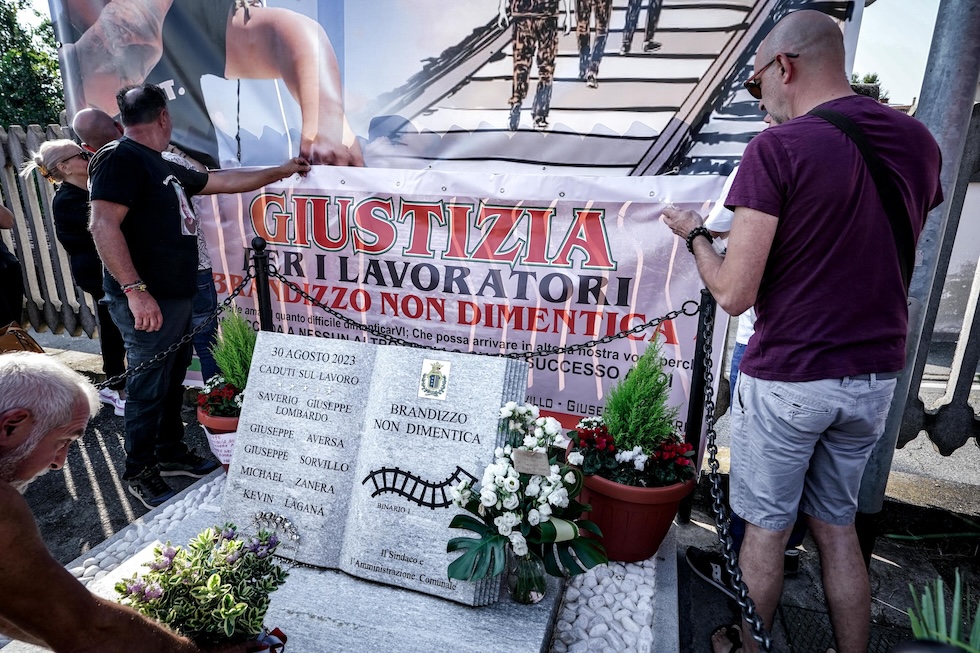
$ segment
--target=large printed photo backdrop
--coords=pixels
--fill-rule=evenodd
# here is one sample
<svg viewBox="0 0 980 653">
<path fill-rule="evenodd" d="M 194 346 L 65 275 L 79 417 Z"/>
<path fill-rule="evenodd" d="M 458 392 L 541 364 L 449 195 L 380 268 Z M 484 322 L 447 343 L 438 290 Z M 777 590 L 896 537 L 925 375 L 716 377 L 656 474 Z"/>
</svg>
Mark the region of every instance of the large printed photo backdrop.
<svg viewBox="0 0 980 653">
<path fill-rule="evenodd" d="M 610 386 L 623 378 L 654 337 L 660 340 L 666 365 L 672 373 L 672 399 L 677 406 L 687 406 L 697 331 L 696 309 L 702 286 L 691 255 L 659 218 L 664 205 L 708 210 L 723 181 L 713 176 L 602 179 L 554 176 L 488 175 L 318 167 L 307 177 L 242 195 L 195 198 L 204 233 L 211 247 L 219 298 L 240 285 L 252 236 L 259 235 L 268 241 L 277 269 L 329 312 L 277 280 L 273 280 L 273 312 L 277 330 L 307 337 L 380 340 L 358 326 L 371 325 L 378 332 L 432 348 L 481 353 L 537 352 L 530 366 L 528 399 L 573 424 L 575 417 L 598 414 Z M 688 314 L 658 326 L 574 353 L 554 353 L 564 347 L 614 335 L 686 307 Z M 256 298 L 251 285 L 235 303 L 248 319 L 258 322 Z M 725 329 L 719 329 L 715 342 L 717 372 Z"/>
<path fill-rule="evenodd" d="M 748 140 L 763 127 L 758 105 L 740 85 L 751 73 L 753 51 L 773 19 L 792 9 L 811 6 L 843 19 L 849 3 L 836 0 L 731 0 L 709 3 L 692 0 L 507 0 L 501 13 L 499 0 L 268 0 L 264 4 L 250 0 L 51 0 L 70 117 L 87 105 L 116 114 L 114 95 L 121 86 L 150 80 L 167 90 L 175 123 L 174 143 L 208 166 L 271 165 L 298 153 L 325 164 L 337 161 L 341 148 L 351 148 L 352 160 L 374 167 L 545 174 L 650 175 L 668 171 L 728 173 Z"/>
</svg>

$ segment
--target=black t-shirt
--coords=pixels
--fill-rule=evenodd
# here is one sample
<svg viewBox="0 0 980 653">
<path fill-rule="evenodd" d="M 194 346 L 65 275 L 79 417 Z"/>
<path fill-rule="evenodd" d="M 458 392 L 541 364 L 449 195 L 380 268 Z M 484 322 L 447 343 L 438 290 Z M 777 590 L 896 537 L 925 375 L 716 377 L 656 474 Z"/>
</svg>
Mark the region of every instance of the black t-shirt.
<svg viewBox="0 0 980 653">
<path fill-rule="evenodd" d="M 207 183 L 208 175 L 164 160 L 160 153 L 125 137 L 116 142 L 108 144 L 99 151 L 90 165 L 91 199 L 112 202 L 130 208 L 121 225 L 135 269 L 152 295 L 165 298 L 192 297 L 196 291 L 197 263 L 197 223 L 189 203 L 189 197 L 199 193 Z M 118 286 L 116 280 L 105 274 L 107 287 Z"/>
<path fill-rule="evenodd" d="M 97 298 L 102 297 L 103 269 L 95 244 L 88 227 L 89 215 L 89 198 L 88 191 L 66 182 L 60 185 L 52 201 L 52 208 L 57 238 L 68 253 L 71 272 L 77 285 Z"/>
<path fill-rule="evenodd" d="M 168 95 L 168 107 L 173 123 L 172 142 L 193 158 L 210 168 L 219 168 L 217 136 L 203 96 L 201 78 L 207 74 L 223 77 L 225 73 L 227 22 L 235 0 L 175 0 L 167 13 L 162 28 L 163 49 L 160 61 L 147 76 L 146 81 L 161 86 Z"/>
</svg>

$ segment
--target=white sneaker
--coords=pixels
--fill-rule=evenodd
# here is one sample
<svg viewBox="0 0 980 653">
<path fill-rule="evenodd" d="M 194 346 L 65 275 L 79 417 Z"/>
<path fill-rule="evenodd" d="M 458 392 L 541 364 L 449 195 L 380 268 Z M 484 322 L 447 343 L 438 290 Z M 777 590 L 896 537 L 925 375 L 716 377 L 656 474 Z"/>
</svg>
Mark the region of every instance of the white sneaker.
<svg viewBox="0 0 980 653">
<path fill-rule="evenodd" d="M 120 397 L 118 391 L 110 388 L 102 388 L 98 393 L 100 401 L 113 407 L 114 413 L 117 416 L 124 416 L 125 412 L 125 407 L 126 401 Z"/>
</svg>

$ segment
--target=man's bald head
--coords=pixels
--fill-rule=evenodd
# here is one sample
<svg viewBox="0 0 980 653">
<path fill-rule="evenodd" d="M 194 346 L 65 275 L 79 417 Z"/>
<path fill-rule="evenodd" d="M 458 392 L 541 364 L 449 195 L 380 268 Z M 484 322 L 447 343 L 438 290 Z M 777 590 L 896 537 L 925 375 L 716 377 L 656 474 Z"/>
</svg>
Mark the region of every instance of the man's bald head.
<svg viewBox="0 0 980 653">
<path fill-rule="evenodd" d="M 75 116 L 72 123 L 72 129 L 83 142 L 83 146 L 92 151 L 96 151 L 109 142 L 119 139 L 123 133 L 120 124 L 106 113 L 98 109 L 88 108 L 79 111 Z"/>
<path fill-rule="evenodd" d="M 793 64 L 821 74 L 838 75 L 845 80 L 845 54 L 842 31 L 832 18 L 823 13 L 813 10 L 801 10 L 790 14 L 780 20 L 763 41 L 756 56 L 757 60 L 769 61 L 779 53 L 793 52 L 801 55 Z"/>
<path fill-rule="evenodd" d="M 761 44 L 755 58 L 754 95 L 760 98 L 760 109 L 769 113 L 774 124 L 780 124 L 803 114 L 828 101 L 853 94 L 845 72 L 845 58 L 842 32 L 835 21 L 821 12 L 810 10 L 801 10 L 788 15 L 778 22 Z"/>
</svg>

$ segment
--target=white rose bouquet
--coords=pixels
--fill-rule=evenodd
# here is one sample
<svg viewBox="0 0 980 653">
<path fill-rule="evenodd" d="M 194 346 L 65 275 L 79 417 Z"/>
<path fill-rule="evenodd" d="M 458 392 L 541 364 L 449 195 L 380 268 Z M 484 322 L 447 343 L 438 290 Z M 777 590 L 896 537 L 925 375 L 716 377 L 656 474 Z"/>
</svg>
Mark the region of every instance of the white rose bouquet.
<svg viewBox="0 0 980 653">
<path fill-rule="evenodd" d="M 500 415 L 509 433 L 508 444 L 495 450 L 495 460 L 485 470 L 479 489 L 473 488 L 470 481 L 464 481 L 451 488 L 452 499 L 456 505 L 471 514 L 456 515 L 449 527 L 468 530 L 478 535 L 451 538 L 447 548 L 449 552 L 463 551 L 448 567 L 449 578 L 473 581 L 502 573 L 508 547 L 516 558 L 515 564 L 535 563 L 552 576 L 573 576 L 607 561 L 604 549 L 596 538 L 602 536 L 595 524 L 579 517 L 590 508 L 575 500 L 582 488 L 582 472 L 549 456 L 550 446 L 564 439 L 560 424 L 553 418 L 540 416 L 538 406 L 509 403 L 501 408 Z M 512 590 L 516 601 L 531 602 L 543 595 L 543 577 L 526 579 L 525 586 Z M 585 532 L 596 537 L 585 537 Z"/>
</svg>

